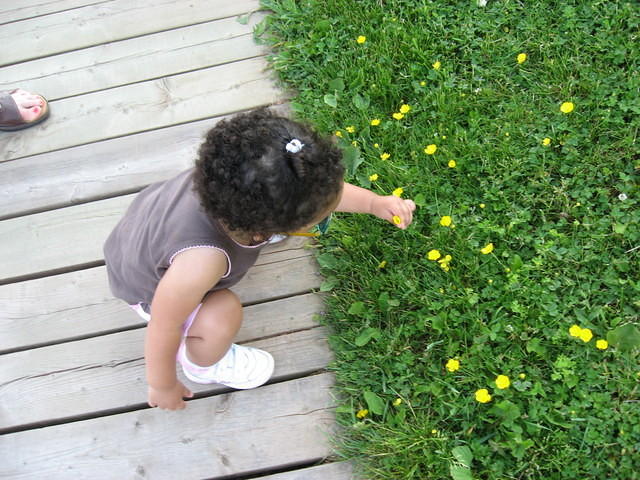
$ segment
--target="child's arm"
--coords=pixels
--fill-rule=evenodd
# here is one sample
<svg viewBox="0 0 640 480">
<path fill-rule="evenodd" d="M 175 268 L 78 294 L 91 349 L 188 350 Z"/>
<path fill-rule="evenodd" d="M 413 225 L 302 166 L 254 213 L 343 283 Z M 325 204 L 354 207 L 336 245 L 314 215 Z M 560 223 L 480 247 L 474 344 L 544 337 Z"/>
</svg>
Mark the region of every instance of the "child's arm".
<svg viewBox="0 0 640 480">
<path fill-rule="evenodd" d="M 392 217 L 396 216 L 400 218 L 400 223 L 396 225 L 402 229 L 408 228 L 412 221 L 412 214 L 415 209 L 415 203 L 411 200 L 406 200 L 392 195 L 388 196 L 380 196 L 371 191 L 345 182 L 344 185 L 341 198 L 335 210 L 340 212 L 363 213 L 371 214 L 395 224 Z"/>
<path fill-rule="evenodd" d="M 191 397 L 192 393 L 179 382 L 176 376 L 176 355 L 182 336 L 182 326 L 186 319 L 202 300 L 204 296 L 220 279 L 226 271 L 227 267 L 226 255 L 216 249 L 198 248 L 185 251 L 177 256 L 158 284 L 151 306 L 151 318 L 147 330 L 145 345 L 145 354 L 148 386 L 148 405 L 172 410 L 185 408 L 184 396 Z"/>
</svg>

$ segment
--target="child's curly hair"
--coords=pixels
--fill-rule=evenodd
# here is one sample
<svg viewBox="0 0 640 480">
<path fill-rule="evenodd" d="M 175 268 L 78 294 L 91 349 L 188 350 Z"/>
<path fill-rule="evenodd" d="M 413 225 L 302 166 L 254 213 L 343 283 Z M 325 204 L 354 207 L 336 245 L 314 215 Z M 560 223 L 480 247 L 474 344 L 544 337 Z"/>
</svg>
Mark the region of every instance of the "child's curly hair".
<svg viewBox="0 0 640 480">
<path fill-rule="evenodd" d="M 341 151 L 327 138 L 322 138 L 306 126 L 275 114 L 265 109 L 261 109 L 235 116 L 230 119 L 221 121 L 209 131 L 199 150 L 199 157 L 196 162 L 195 189 L 205 210 L 211 217 L 222 221 L 229 229 L 254 233 L 270 234 L 295 230 L 307 225 L 332 204 L 341 190 L 344 171 Z M 296 153 L 287 152 L 286 145 L 294 139 L 298 139 L 304 146 Z"/>
</svg>

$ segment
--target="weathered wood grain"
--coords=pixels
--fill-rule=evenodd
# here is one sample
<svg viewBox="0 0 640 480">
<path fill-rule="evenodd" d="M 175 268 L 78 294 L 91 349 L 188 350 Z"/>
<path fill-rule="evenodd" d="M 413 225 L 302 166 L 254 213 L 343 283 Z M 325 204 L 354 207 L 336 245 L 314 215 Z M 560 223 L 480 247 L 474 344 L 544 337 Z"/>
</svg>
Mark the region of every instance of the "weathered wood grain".
<svg viewBox="0 0 640 480">
<path fill-rule="evenodd" d="M 195 24 L 239 15 L 259 9 L 259 0 L 236 0 L 232 1 L 210 0 L 198 0 L 197 4 L 190 0 L 114 0 L 7 24 L 0 31 L 0 43 L 4 46 L 0 52 L 0 66 L 20 62 L 125 39 Z"/>
<path fill-rule="evenodd" d="M 89 339 L 4 355 L 0 367 L 0 431 L 34 423 L 58 421 L 79 416 L 94 415 L 115 409 L 145 407 L 147 395 L 144 362 L 144 328 Z M 275 369 L 271 383 L 304 376 L 326 367 L 331 359 L 324 328 L 319 327 L 251 342 L 247 344 L 265 350 L 274 355 Z M 193 383 L 183 377 L 181 370 L 178 366 L 179 378 L 195 393 L 217 393 L 229 389 L 219 384 L 203 385 Z"/>
<path fill-rule="evenodd" d="M 104 3 L 109 0 L 27 0 L 13 0 L 13 1 L 0 3 L 0 24 L 12 22 L 31 18 L 89 5 Z"/>
<path fill-rule="evenodd" d="M 288 472 L 265 476 L 261 476 L 259 480 L 353 480 L 353 469 L 350 463 L 346 462 L 335 462 Z"/>
<path fill-rule="evenodd" d="M 259 13 L 251 16 L 247 24 L 240 24 L 236 18 L 229 18 L 125 40 L 4 67 L 0 79 L 0 91 L 19 87 L 41 94 L 51 101 L 67 97 L 186 72 L 263 55 L 267 50 L 253 41 L 252 29 L 266 15 Z"/>
<path fill-rule="evenodd" d="M 0 219 L 68 206 L 140 190 L 151 183 L 168 179 L 193 165 L 198 147 L 205 133 L 225 116 L 117 138 L 109 140 L 28 157 L 12 162 L 0 162 L 0 194 L 3 200 L 0 204 Z M 272 110 L 282 115 L 288 115 L 288 104 L 274 106 Z"/>
<path fill-rule="evenodd" d="M 52 102 L 50 119 L 34 128 L 14 133 L 4 134 L 0 139 L 0 152 L 4 152 L 1 160 L 8 160 L 130 134 L 227 114 L 279 102 L 282 97 L 266 70 L 266 61 L 261 57 L 233 63 L 93 93 Z"/>
<path fill-rule="evenodd" d="M 322 374 L 250 390 L 190 401 L 184 411 L 169 412 L 148 409 L 0 436 L 0 476 L 15 479 L 106 479 L 143 478 L 181 480 L 212 478 L 266 471 L 284 466 L 317 461 L 330 454 L 329 440 L 333 427 L 332 401 L 331 390 L 333 381 L 330 375 Z"/>
</svg>

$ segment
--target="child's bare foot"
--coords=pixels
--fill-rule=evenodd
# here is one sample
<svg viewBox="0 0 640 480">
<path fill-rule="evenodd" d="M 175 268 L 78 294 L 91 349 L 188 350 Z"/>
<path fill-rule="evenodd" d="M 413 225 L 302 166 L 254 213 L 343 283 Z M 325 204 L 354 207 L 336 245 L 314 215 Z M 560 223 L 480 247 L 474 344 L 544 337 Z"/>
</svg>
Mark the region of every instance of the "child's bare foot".
<svg viewBox="0 0 640 480">
<path fill-rule="evenodd" d="M 10 91 L 4 91 L 0 92 L 0 130 L 9 131 L 20 130 L 38 124 L 47 118 L 49 114 L 48 104 L 45 98 L 39 95 L 33 94 L 21 89 L 17 89 Z"/>
</svg>

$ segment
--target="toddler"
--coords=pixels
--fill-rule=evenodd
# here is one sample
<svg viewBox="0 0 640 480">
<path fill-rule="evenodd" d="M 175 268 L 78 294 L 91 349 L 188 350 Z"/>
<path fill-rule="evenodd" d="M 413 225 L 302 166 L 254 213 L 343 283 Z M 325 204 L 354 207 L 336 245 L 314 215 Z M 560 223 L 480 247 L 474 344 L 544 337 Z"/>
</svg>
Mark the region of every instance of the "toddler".
<svg viewBox="0 0 640 480">
<path fill-rule="evenodd" d="M 186 377 L 195 383 L 219 383 L 239 390 L 260 386 L 270 378 L 274 365 L 272 355 L 261 350 L 231 343 L 242 322 L 242 306 L 236 295 L 228 289 L 238 282 L 256 260 L 261 249 L 274 235 L 309 229 L 323 220 L 333 211 L 369 213 L 392 223 L 394 215 L 399 228 L 406 228 L 411 222 L 415 203 L 392 196 L 382 196 L 344 182 L 340 150 L 329 139 L 320 137 L 307 127 L 264 109 L 239 115 L 220 122 L 209 131 L 199 151 L 195 167 L 167 181 L 151 185 L 137 196 L 106 242 L 104 250 L 110 286 L 115 296 L 124 300 L 148 322 L 145 343 L 145 355 L 149 406 L 172 410 L 185 408 L 184 398 L 193 395 L 176 377 L 176 361 L 180 363 Z"/>
</svg>

